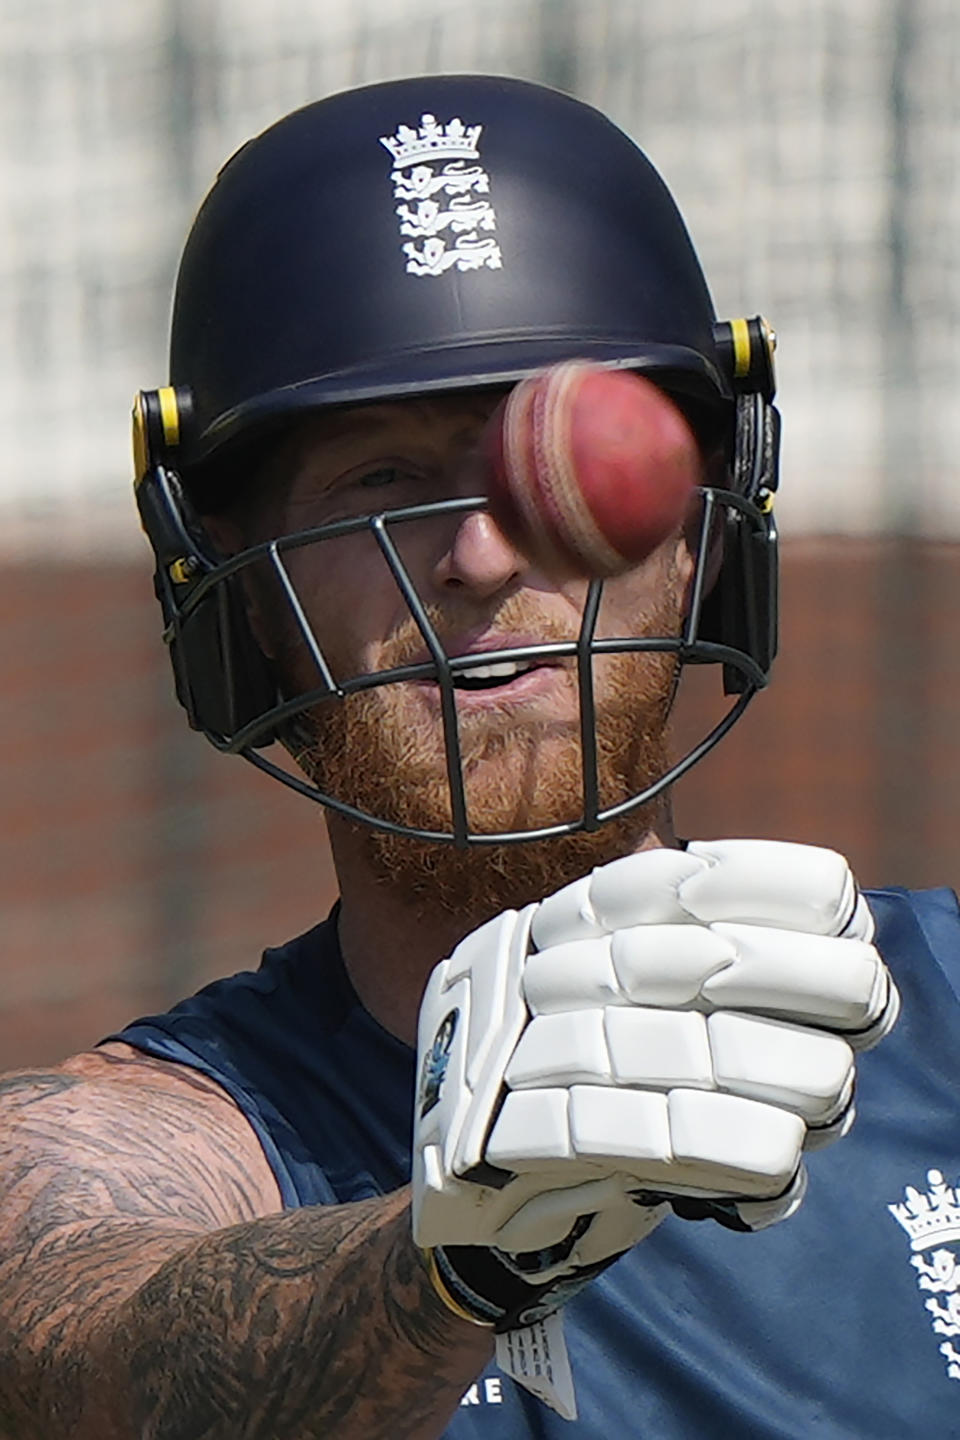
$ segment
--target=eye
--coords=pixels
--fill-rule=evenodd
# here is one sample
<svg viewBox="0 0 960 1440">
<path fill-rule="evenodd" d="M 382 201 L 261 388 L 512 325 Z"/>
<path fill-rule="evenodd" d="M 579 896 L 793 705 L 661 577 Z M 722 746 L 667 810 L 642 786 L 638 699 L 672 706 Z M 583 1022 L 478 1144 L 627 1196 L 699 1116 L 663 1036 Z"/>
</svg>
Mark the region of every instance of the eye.
<svg viewBox="0 0 960 1440">
<path fill-rule="evenodd" d="M 388 466 L 372 470 L 359 477 L 357 483 L 361 488 L 383 488 L 410 478 L 408 473 L 396 467 Z"/>
</svg>

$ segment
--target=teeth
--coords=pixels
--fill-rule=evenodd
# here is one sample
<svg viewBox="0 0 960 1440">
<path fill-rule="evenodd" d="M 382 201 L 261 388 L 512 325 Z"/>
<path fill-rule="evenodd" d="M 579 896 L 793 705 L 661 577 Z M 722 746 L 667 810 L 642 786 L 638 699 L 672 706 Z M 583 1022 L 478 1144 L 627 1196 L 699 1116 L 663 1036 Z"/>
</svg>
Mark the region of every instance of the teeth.
<svg viewBox="0 0 960 1440">
<path fill-rule="evenodd" d="M 529 667 L 518 662 L 500 662 L 487 665 L 474 667 L 462 673 L 462 678 L 481 680 L 505 678 L 510 678 L 525 671 Z"/>
</svg>

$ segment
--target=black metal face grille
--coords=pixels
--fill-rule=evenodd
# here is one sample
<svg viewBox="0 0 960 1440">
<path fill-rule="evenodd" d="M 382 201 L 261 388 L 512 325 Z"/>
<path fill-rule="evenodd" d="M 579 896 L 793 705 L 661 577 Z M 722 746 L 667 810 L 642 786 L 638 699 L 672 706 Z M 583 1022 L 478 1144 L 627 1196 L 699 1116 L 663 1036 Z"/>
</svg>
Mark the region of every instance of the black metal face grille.
<svg viewBox="0 0 960 1440">
<path fill-rule="evenodd" d="M 703 486 L 699 544 L 688 613 L 680 635 L 599 638 L 595 635 L 604 582 L 590 582 L 577 639 L 452 657 L 447 654 L 396 546 L 394 530 L 429 517 L 486 508 L 484 497 L 459 498 L 354 517 L 274 539 L 216 563 L 196 544 L 186 574 L 171 564 L 158 570 L 158 588 L 167 623 L 164 638 L 171 648 L 180 693 L 195 727 L 203 730 L 218 750 L 239 755 L 294 790 L 346 817 L 386 831 L 464 847 L 529 841 L 593 830 L 653 800 L 697 763 L 729 730 L 767 679 L 766 669 L 747 648 L 706 637 L 703 628 L 709 536 L 731 517 L 763 541 L 771 534 L 768 516 L 758 505 L 730 490 Z M 455 698 L 455 679 L 485 665 L 508 661 L 531 664 L 559 658 L 575 659 L 579 697 L 583 808 L 577 819 L 535 829 L 495 833 L 478 833 L 469 826 Z M 258 750 L 311 708 L 375 687 L 421 680 L 433 680 L 439 688 L 452 825 L 449 831 L 434 831 L 398 824 L 360 809 L 274 763 Z M 600 808 L 593 657 L 632 652 L 664 652 L 677 657 L 676 689 L 685 664 L 720 664 L 735 677 L 737 695 L 719 722 L 679 760 L 639 792 L 610 807 Z M 285 558 L 294 550 L 365 531 L 372 536 L 422 636 L 429 660 L 336 680 L 293 581 Z M 237 667 L 224 596 L 246 567 L 265 564 L 271 570 L 320 681 L 315 688 L 287 699 L 276 697 L 251 714 L 249 705 L 228 707 L 241 716 L 235 724 L 213 725 L 191 703 L 197 645 L 189 642 L 191 622 L 214 607 L 219 617 L 217 650 L 227 690 L 242 685 L 244 676 L 231 673 Z M 170 507 L 180 513 L 168 475 L 157 475 Z"/>
</svg>

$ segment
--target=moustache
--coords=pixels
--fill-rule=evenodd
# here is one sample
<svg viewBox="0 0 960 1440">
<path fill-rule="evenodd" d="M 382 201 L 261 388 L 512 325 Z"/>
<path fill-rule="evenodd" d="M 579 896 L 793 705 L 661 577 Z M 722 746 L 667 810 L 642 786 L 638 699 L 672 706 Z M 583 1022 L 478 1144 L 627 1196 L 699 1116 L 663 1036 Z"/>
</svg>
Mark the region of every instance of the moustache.
<svg viewBox="0 0 960 1440">
<path fill-rule="evenodd" d="M 511 643 L 512 637 L 520 637 L 520 644 L 577 643 L 579 626 L 566 623 L 538 605 L 525 595 L 507 597 L 480 625 L 475 614 L 461 619 L 442 606 L 433 604 L 424 607 L 427 619 L 444 653 L 449 657 L 463 653 L 464 635 L 480 635 L 483 649 L 496 653 L 497 649 L 519 648 Z M 429 653 L 425 637 L 412 615 L 401 620 L 382 643 L 379 656 L 380 668 L 387 669 L 423 661 Z M 557 664 L 573 663 L 573 656 L 558 658 Z M 491 641 L 488 647 L 485 639 L 488 634 Z"/>
</svg>

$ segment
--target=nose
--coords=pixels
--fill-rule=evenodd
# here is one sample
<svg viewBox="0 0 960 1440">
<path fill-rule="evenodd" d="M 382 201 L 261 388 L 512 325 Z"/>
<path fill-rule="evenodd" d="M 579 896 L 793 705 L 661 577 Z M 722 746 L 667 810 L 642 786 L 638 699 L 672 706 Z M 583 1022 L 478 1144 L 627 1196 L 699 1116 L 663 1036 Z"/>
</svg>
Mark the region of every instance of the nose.
<svg viewBox="0 0 960 1440">
<path fill-rule="evenodd" d="M 526 561 L 501 530 L 491 515 L 484 511 L 471 511 L 459 521 L 450 543 L 436 563 L 434 582 L 445 591 L 460 590 L 481 598 L 486 598 L 516 583 L 526 566 Z"/>
</svg>

